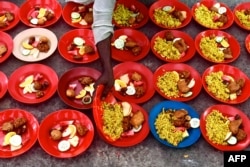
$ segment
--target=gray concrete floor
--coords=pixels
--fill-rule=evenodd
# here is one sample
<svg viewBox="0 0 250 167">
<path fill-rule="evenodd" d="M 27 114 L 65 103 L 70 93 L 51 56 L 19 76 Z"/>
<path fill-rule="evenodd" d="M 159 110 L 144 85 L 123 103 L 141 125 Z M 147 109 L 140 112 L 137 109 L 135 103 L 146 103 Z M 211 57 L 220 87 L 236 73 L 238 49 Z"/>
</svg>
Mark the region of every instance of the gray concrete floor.
<svg viewBox="0 0 250 167">
<path fill-rule="evenodd" d="M 138 167 L 223 167 L 223 152 L 216 150 L 212 147 L 201 137 L 197 143 L 188 148 L 182 149 L 174 149 L 165 146 L 156 141 L 150 133 L 147 138 L 140 144 L 130 148 L 119 148 L 111 146 L 100 139 L 98 135 L 95 135 L 93 143 L 86 152 L 74 158 L 64 159 L 58 159 L 49 155 L 40 147 L 38 142 L 27 152 L 20 156 L 9 159 L 0 159 L 0 166 L 9 167 L 26 167 L 30 166 L 39 167 L 59 167 L 64 166 L 71 167 L 75 166 L 90 167 L 128 167 L 126 166 Z M 23 104 L 16 101 L 7 93 L 0 101 L 0 110 L 4 110 L 10 108 L 20 108 L 28 111 L 35 115 L 39 122 L 50 113 L 56 110 L 70 107 L 61 101 L 57 93 L 52 98 L 45 102 L 40 104 L 32 105 Z M 230 64 L 239 68 L 250 77 L 250 57 L 245 48 L 244 41 L 249 32 L 240 28 L 235 23 L 225 31 L 235 36 L 239 42 L 241 47 L 241 53 L 239 58 Z M 57 73 L 59 77 L 65 72 L 71 68 L 81 66 L 67 61 L 60 56 L 57 50 L 53 55 L 47 59 L 40 62 L 53 68 Z M 186 103 L 192 106 L 200 115 L 207 107 L 219 103 L 208 96 L 203 89 L 198 97 L 193 100 Z M 28 63 L 18 60 L 12 55 L 9 59 L 0 65 L 0 69 L 8 76 L 17 68 Z M 192 66 L 202 74 L 204 70 L 212 64 L 202 59 L 197 52 L 193 59 L 185 63 Z M 67 25 L 61 18 L 56 24 L 48 28 L 56 34 L 58 39 L 66 32 L 74 28 Z M 139 61 L 148 67 L 154 72 L 158 66 L 165 63 L 158 59 L 150 52 L 147 57 Z M 190 24 L 181 30 L 190 34 L 194 38 L 197 34 L 205 29 L 192 20 Z M 163 29 L 156 26 L 150 20 L 141 30 L 150 38 L 157 32 Z M 159 102 L 165 99 L 156 93 L 151 100 L 141 105 L 149 112 L 152 107 Z M 28 28 L 21 21 L 16 27 L 7 32 L 13 37 L 20 32 Z M 234 106 L 244 111 L 249 116 L 250 100 Z M 238 4 L 247 0 L 222 0 L 232 9 Z M 96 61 L 91 63 L 82 65 L 85 66 L 100 69 L 100 62 Z M 191 8 L 193 4 L 198 1 L 192 0 L 181 0 Z M 140 0 L 148 7 L 156 0 Z M 10 0 L 19 6 L 25 1 L 23 0 Z M 93 120 L 91 110 L 83 110 L 89 117 Z M 61 6 L 65 5 L 64 1 L 60 0 Z M 114 65 L 120 62 L 113 61 Z M 249 146 L 246 150 L 250 150 Z"/>
</svg>

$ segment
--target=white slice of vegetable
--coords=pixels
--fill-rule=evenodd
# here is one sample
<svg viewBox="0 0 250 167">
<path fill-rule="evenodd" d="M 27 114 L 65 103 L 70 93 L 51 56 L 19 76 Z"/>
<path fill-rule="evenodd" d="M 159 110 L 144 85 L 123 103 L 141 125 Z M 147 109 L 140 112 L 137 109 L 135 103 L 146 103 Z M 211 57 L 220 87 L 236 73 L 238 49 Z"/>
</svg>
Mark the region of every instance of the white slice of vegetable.
<svg viewBox="0 0 250 167">
<path fill-rule="evenodd" d="M 22 53 L 24 56 L 28 56 L 30 54 L 31 50 L 27 49 L 23 49 L 22 52 Z"/>
<path fill-rule="evenodd" d="M 189 97 L 193 95 L 193 93 L 194 92 L 190 91 L 184 94 L 181 95 L 184 97 Z"/>
<path fill-rule="evenodd" d="M 182 135 L 183 138 L 185 138 L 189 136 L 189 134 L 187 130 L 185 130 Z"/>
<path fill-rule="evenodd" d="M 170 6 L 165 6 L 161 9 L 164 11 L 168 12 L 172 10 L 173 8 Z"/>
<path fill-rule="evenodd" d="M 127 35 L 122 35 L 118 37 L 120 38 L 118 39 L 122 39 L 125 43 L 128 37 Z"/>
<path fill-rule="evenodd" d="M 220 2 L 219 4 L 218 2 L 214 4 L 213 7 L 217 8 L 218 10 L 220 7 Z"/>
<path fill-rule="evenodd" d="M 188 84 L 187 87 L 189 88 L 193 88 L 195 84 L 195 79 L 193 77 Z"/>
<path fill-rule="evenodd" d="M 58 144 L 58 150 L 62 152 L 64 152 L 68 150 L 69 150 L 70 146 L 70 142 L 66 140 L 61 140 Z"/>
<path fill-rule="evenodd" d="M 38 19 L 37 18 L 33 18 L 30 20 L 30 24 L 31 23 L 35 25 L 39 24 L 38 23 Z"/>
<path fill-rule="evenodd" d="M 16 146 L 10 145 L 10 150 L 13 151 L 18 150 L 22 148 L 22 145 Z"/>
<path fill-rule="evenodd" d="M 62 137 L 66 137 L 70 135 L 71 133 L 71 129 L 69 128 L 67 128 L 63 131 L 62 136 Z"/>
<path fill-rule="evenodd" d="M 135 88 L 132 86 L 127 86 L 126 94 L 129 95 L 134 95 L 136 92 Z"/>
<path fill-rule="evenodd" d="M 237 94 L 235 93 L 231 93 L 229 96 L 230 100 L 234 100 L 237 99 Z"/>
<path fill-rule="evenodd" d="M 226 135 L 225 139 L 223 140 L 227 141 L 232 135 L 232 132 L 228 132 Z"/>
<path fill-rule="evenodd" d="M 142 125 L 140 125 L 140 126 L 136 128 L 134 127 L 131 129 L 135 132 L 139 132 L 142 128 Z"/>
<path fill-rule="evenodd" d="M 80 13 L 76 12 L 72 12 L 71 15 L 72 20 L 73 19 L 77 19 L 81 16 Z"/>
<path fill-rule="evenodd" d="M 174 43 L 179 40 L 181 40 L 181 38 L 174 38 L 173 43 Z"/>
<path fill-rule="evenodd" d="M 78 145 L 79 141 L 79 137 L 78 136 L 74 136 L 74 137 L 68 140 L 73 147 L 76 147 Z"/>
<path fill-rule="evenodd" d="M 115 48 L 123 50 L 123 49 L 125 45 L 125 41 L 122 39 L 119 38 L 115 40 L 114 43 Z"/>
<path fill-rule="evenodd" d="M 10 141 L 10 145 L 12 145 L 16 147 L 20 146 L 22 142 L 22 140 L 21 136 L 16 134 L 17 135 L 14 135 L 10 138 L 9 143 Z"/>
<path fill-rule="evenodd" d="M 191 127 L 194 128 L 198 128 L 200 125 L 200 119 L 198 118 L 191 118 L 190 122 L 189 122 Z"/>
<path fill-rule="evenodd" d="M 231 136 L 227 141 L 227 143 L 231 145 L 235 145 L 237 142 L 237 138 L 235 136 Z"/>
<path fill-rule="evenodd" d="M 34 58 L 38 58 L 40 52 L 37 48 L 33 48 L 30 53 L 30 56 L 31 54 Z"/>
<path fill-rule="evenodd" d="M 219 15 L 220 14 L 223 14 L 227 12 L 227 9 L 224 7 L 220 7 L 218 10 Z"/>
<path fill-rule="evenodd" d="M 82 38 L 80 37 L 76 37 L 73 39 L 73 43 L 76 45 L 80 46 L 84 44 L 85 42 L 86 41 Z"/>
<path fill-rule="evenodd" d="M 215 39 L 216 42 L 220 43 L 224 38 L 223 36 L 216 36 Z"/>
</svg>

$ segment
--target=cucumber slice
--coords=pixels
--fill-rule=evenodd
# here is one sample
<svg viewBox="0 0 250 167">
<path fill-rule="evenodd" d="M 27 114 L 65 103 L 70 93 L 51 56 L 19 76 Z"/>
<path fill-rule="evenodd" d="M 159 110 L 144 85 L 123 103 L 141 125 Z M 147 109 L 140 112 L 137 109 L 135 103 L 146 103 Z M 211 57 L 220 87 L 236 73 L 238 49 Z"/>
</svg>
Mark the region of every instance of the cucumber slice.
<svg viewBox="0 0 250 167">
<path fill-rule="evenodd" d="M 72 12 L 71 15 L 72 20 L 73 19 L 77 19 L 81 16 L 80 13 L 76 12 Z"/>
<path fill-rule="evenodd" d="M 82 46 L 85 42 L 86 41 L 82 38 L 80 37 L 76 37 L 73 39 L 73 43 L 78 46 Z"/>
</svg>

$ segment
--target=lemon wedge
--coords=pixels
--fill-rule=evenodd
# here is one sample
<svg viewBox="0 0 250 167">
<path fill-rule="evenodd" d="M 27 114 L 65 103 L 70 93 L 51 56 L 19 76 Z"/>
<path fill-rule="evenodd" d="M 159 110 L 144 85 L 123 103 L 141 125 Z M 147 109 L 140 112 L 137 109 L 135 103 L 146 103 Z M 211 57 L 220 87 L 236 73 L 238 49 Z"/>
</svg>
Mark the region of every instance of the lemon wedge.
<svg viewBox="0 0 250 167">
<path fill-rule="evenodd" d="M 93 96 L 94 90 L 94 83 L 89 84 L 91 85 L 85 87 L 84 89 L 91 94 L 89 95 L 92 96 Z"/>
<path fill-rule="evenodd" d="M 39 11 L 39 13 L 37 17 L 38 19 L 44 17 L 46 13 L 47 9 L 45 8 L 40 8 Z"/>
<path fill-rule="evenodd" d="M 28 49 L 30 50 L 34 48 L 34 47 L 26 42 L 22 42 L 22 44 L 23 48 Z"/>
<path fill-rule="evenodd" d="M 6 20 L 6 16 L 5 15 L 1 15 L 3 16 L 0 16 L 0 22 L 4 22 Z"/>
<path fill-rule="evenodd" d="M 10 145 L 10 138 L 15 135 L 16 135 L 16 132 L 11 132 L 7 133 L 4 137 L 4 140 L 2 145 L 5 146 Z"/>
<path fill-rule="evenodd" d="M 221 41 L 221 45 L 226 48 L 229 47 L 229 43 L 225 40 L 224 39 Z"/>
<path fill-rule="evenodd" d="M 79 23 L 82 19 L 81 15 L 80 17 L 76 19 L 72 19 L 72 21 L 70 22 L 75 23 Z"/>
<path fill-rule="evenodd" d="M 75 96 L 76 99 L 80 99 L 84 97 L 86 95 L 87 91 L 84 89 L 82 89 L 77 96 Z"/>
<path fill-rule="evenodd" d="M 34 76 L 32 75 L 28 75 L 30 76 L 26 77 L 24 81 L 19 84 L 19 87 L 23 88 L 27 86 L 28 85 L 29 85 L 33 82 L 34 78 Z"/>
<path fill-rule="evenodd" d="M 73 138 L 76 134 L 76 126 L 72 124 L 71 124 L 67 127 L 69 128 L 71 132 L 69 138 Z"/>
</svg>

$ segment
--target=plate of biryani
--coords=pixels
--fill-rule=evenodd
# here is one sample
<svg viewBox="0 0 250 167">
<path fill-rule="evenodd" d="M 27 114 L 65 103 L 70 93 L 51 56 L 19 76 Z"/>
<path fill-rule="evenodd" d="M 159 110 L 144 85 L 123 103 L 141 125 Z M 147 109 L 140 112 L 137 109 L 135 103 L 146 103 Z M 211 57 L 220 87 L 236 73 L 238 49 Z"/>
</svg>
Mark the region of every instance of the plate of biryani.
<svg viewBox="0 0 250 167">
<path fill-rule="evenodd" d="M 118 0 L 117 0 L 115 6 L 112 17 L 113 19 L 113 23 L 116 27 L 121 28 L 132 28 L 137 29 L 142 27 L 147 23 L 149 19 L 148 12 L 148 8 L 142 3 L 138 1 L 137 1 Z"/>
<path fill-rule="evenodd" d="M 249 97 L 250 88 L 248 86 L 250 83 L 248 76 L 242 72 L 239 68 L 232 66 L 224 64 L 217 64 L 219 65 L 214 65 L 207 68 L 204 72 L 202 76 L 202 83 L 203 87 L 208 94 L 213 98 L 218 101 L 229 104 L 238 104 L 246 101 Z"/>
<path fill-rule="evenodd" d="M 152 83 L 153 78 L 153 74 L 151 70 L 142 64 L 134 62 L 124 62 L 114 66 L 113 70 L 115 81 L 114 80 L 114 85 L 112 91 L 115 97 L 120 100 L 122 101 L 126 101 L 134 103 L 143 103 L 147 101 L 154 95 L 155 91 L 153 81 Z"/>
<path fill-rule="evenodd" d="M 230 27 L 233 23 L 234 21 L 234 17 L 233 13 L 229 7 L 225 4 L 220 2 L 218 2 L 215 0 L 201 0 L 201 1 L 194 4 L 192 8 L 192 14 L 195 21 L 202 26 L 206 28 L 213 29 L 226 29 Z"/>
<path fill-rule="evenodd" d="M 154 35 L 151 40 L 151 49 L 155 56 L 160 59 L 166 62 L 179 63 L 185 62 L 189 60 L 194 56 L 196 51 L 194 42 L 193 38 L 186 33 L 182 31 L 176 30 L 162 30 Z"/>
<path fill-rule="evenodd" d="M 20 6 L 19 15 L 21 21 L 26 25 L 30 27 L 48 27 L 54 24 L 60 19 L 62 12 L 62 8 L 60 4 L 57 0 L 45 0 L 47 1 L 41 0 L 27 0 L 29 1 L 24 1 L 22 5 Z"/>
<path fill-rule="evenodd" d="M 20 109 L 16 108 L 12 108 L 10 109 L 2 110 L 0 113 L 0 157 L 3 158 L 10 158 L 18 156 L 25 153 L 33 147 L 37 140 L 38 133 L 39 129 L 39 124 L 37 120 L 34 115 L 27 111 Z"/>
<path fill-rule="evenodd" d="M 220 30 L 206 30 L 201 32 L 196 36 L 195 41 L 195 46 L 197 51 L 204 59 L 213 63 L 230 63 L 236 60 L 240 55 L 240 45 L 236 38 L 232 35 Z"/>
<path fill-rule="evenodd" d="M 75 157 L 83 153 L 90 147 L 92 142 L 94 138 L 94 133 L 95 133 L 93 124 L 89 117 L 83 113 L 77 110 L 67 109 L 61 109 L 51 113 L 44 118 L 41 123 L 38 135 L 38 139 L 39 143 L 44 151 L 50 155 L 59 158 L 70 158 Z"/>
<path fill-rule="evenodd" d="M 76 28 L 91 28 L 93 21 L 93 3 L 91 3 L 87 5 L 82 4 L 73 2 L 67 2 L 63 9 L 62 16 L 65 22 L 69 25 Z"/>
<path fill-rule="evenodd" d="M 228 105 L 218 104 L 207 108 L 202 114 L 200 120 L 200 128 L 203 136 L 208 143 L 215 148 L 222 151 L 239 151 L 243 150 L 249 146 L 250 141 L 250 137 L 249 133 L 250 129 L 250 124 L 249 119 L 245 113 L 235 107 Z"/>
<path fill-rule="evenodd" d="M 75 67 L 65 72 L 60 78 L 58 82 L 58 86 L 57 91 L 60 97 L 64 103 L 74 108 L 79 109 L 88 109 L 92 108 L 93 97 L 95 89 L 94 88 L 95 81 L 98 79 L 101 74 L 99 71 L 93 68 L 85 67 Z"/>
<path fill-rule="evenodd" d="M 93 31 L 89 29 L 75 29 L 69 31 L 62 36 L 59 40 L 58 46 L 58 50 L 63 58 L 70 62 L 80 64 L 92 62 L 98 59 L 99 57 L 94 41 Z"/>
<path fill-rule="evenodd" d="M 101 99 L 101 94 L 103 90 L 103 84 L 97 87 L 96 95 L 94 99 L 93 106 L 93 114 L 94 118 L 97 128 L 98 133 L 103 140 L 111 145 L 119 147 L 130 147 L 139 144 L 149 135 L 148 115 L 147 111 L 140 106 L 136 104 L 125 101 L 117 101 L 115 97 L 110 93 L 109 93 L 105 99 Z"/>
<path fill-rule="evenodd" d="M 177 148 L 183 148 L 188 147 L 196 143 L 199 139 L 201 135 L 200 126 L 200 121 L 199 114 L 190 106 L 184 103 L 175 101 L 163 101 L 153 106 L 150 112 L 149 118 L 149 122 L 150 130 L 156 140 L 165 145 L 170 147 Z"/>
<path fill-rule="evenodd" d="M 20 20 L 18 15 L 19 9 L 19 7 L 15 4 L 11 2 L 5 1 L 0 1 L 0 31 L 6 31 L 11 29 L 17 25 L 18 24 Z"/>
<path fill-rule="evenodd" d="M 202 88 L 202 84 L 201 77 L 198 71 L 196 70 L 192 67 L 186 64 L 180 63 L 169 63 L 161 66 L 157 68 L 153 75 L 153 81 L 155 89 L 161 96 L 165 98 L 170 100 L 183 101 L 189 101 L 193 99 L 198 96 Z"/>
<path fill-rule="evenodd" d="M 234 16 L 234 20 L 237 25 L 242 28 L 246 30 L 250 30 L 250 19 L 249 21 L 250 13 L 250 2 L 244 2 L 237 4 L 234 9 L 233 12 Z"/>
<path fill-rule="evenodd" d="M 153 23 L 162 28 L 169 29 L 177 29 L 182 28 L 188 25 L 190 22 L 192 18 L 192 14 L 190 8 L 185 4 L 177 0 L 173 0 L 175 1 L 157 1 L 152 4 L 149 9 L 149 16 Z"/>
<path fill-rule="evenodd" d="M 0 37 L 1 35 L 0 44 L 0 63 L 1 63 L 8 59 L 10 56 L 12 52 L 13 48 L 13 40 L 11 36 L 9 34 L 2 31 L 0 31 Z"/>
<path fill-rule="evenodd" d="M 112 48 L 112 58 L 118 61 L 123 61 L 121 62 L 128 61 L 137 61 L 142 59 L 147 55 L 150 50 L 150 42 L 147 36 L 143 33 L 135 29 L 127 28 L 122 28 L 114 31 L 113 37 L 111 41 Z"/>
</svg>

